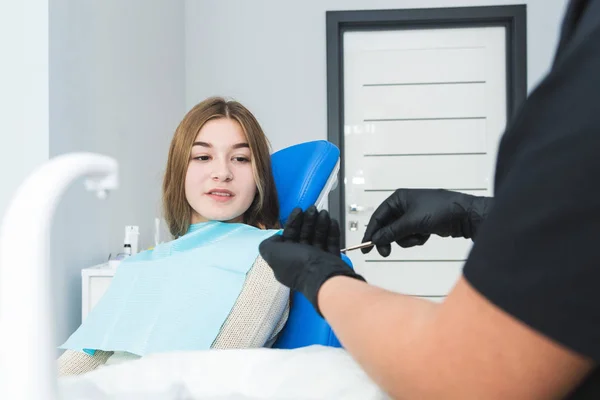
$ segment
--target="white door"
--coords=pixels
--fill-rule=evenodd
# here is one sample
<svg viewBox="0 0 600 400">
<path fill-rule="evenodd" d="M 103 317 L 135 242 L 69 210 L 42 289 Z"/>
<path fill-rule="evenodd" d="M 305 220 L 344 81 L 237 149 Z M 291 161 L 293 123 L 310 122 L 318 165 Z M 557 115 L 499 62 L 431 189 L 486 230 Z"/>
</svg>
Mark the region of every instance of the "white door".
<svg viewBox="0 0 600 400">
<path fill-rule="evenodd" d="M 347 247 L 360 243 L 370 216 L 376 207 L 397 188 L 444 188 L 479 195 L 492 196 L 494 167 L 499 139 L 505 127 L 507 115 L 505 27 L 483 27 L 479 28 L 424 29 L 359 32 L 345 32 L 343 41 L 344 79 L 345 230 Z M 470 240 L 433 237 L 423 246 L 405 249 L 393 244 L 391 257 L 382 258 L 375 249 L 365 256 L 359 250 L 348 253 L 356 268 L 371 283 L 397 292 L 433 299 L 442 299 L 456 282 L 472 244 Z"/>
</svg>

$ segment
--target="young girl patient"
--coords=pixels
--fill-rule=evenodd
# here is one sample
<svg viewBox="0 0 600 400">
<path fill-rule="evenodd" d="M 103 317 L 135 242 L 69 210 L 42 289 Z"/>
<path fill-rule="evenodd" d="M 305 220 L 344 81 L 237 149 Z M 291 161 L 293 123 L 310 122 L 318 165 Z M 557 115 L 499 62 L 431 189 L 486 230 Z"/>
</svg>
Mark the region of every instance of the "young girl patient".
<svg viewBox="0 0 600 400">
<path fill-rule="evenodd" d="M 170 146 L 167 165 L 162 188 L 164 216 L 175 242 L 184 239 L 209 221 L 241 223 L 262 229 L 279 229 L 279 208 L 270 159 L 269 144 L 267 139 L 255 117 L 240 103 L 215 97 L 207 99 L 194 107 L 183 119 L 176 130 Z M 259 255 L 248 271 L 241 292 L 210 348 L 246 348 L 271 346 L 287 319 L 289 290 L 276 281 L 271 270 Z M 133 354 L 120 351 L 105 351 L 97 350 L 91 355 L 82 351 L 67 350 L 59 359 L 59 375 L 82 374 L 103 365 L 140 357 Z"/>
</svg>

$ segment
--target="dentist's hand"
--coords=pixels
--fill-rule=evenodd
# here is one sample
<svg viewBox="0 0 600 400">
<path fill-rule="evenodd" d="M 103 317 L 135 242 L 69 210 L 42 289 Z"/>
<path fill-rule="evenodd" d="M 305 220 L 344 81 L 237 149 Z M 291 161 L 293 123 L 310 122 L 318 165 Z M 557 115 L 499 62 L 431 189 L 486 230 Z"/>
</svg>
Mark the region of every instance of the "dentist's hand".
<svg viewBox="0 0 600 400">
<path fill-rule="evenodd" d="M 492 204 L 492 197 L 479 197 L 441 189 L 398 189 L 390 196 L 376 209 L 369 222 L 362 242 L 372 241 L 376 246 L 378 251 L 383 257 L 387 257 L 391 252 L 391 243 L 395 242 L 402 247 L 410 247 L 424 244 L 429 238 L 432 233 L 444 237 L 454 237 L 475 238 L 478 228 L 487 216 Z M 372 246 L 361 250 L 365 254 L 372 250 Z"/>
<path fill-rule="evenodd" d="M 276 235 L 262 242 L 259 247 L 260 254 L 272 269 L 277 280 L 284 285 L 303 294 L 312 304 L 320 315 L 317 299 L 318 292 L 323 283 L 330 278 L 339 275 L 346 276 L 365 281 L 363 277 L 355 273 L 340 257 L 340 229 L 337 221 L 331 219 L 327 211 L 323 210 L 318 213 L 315 207 L 310 207 L 305 213 L 299 208 L 294 209 L 289 217 L 282 235 Z"/>
</svg>

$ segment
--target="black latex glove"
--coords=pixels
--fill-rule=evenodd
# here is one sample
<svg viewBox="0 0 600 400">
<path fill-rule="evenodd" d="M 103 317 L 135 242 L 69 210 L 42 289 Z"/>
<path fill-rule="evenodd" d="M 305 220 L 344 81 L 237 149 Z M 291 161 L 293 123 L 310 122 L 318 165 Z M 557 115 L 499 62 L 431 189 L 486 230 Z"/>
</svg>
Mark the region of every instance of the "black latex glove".
<svg viewBox="0 0 600 400">
<path fill-rule="evenodd" d="M 365 281 L 363 277 L 357 274 L 340 257 L 340 231 L 338 222 L 330 217 L 328 212 L 324 210 L 318 212 L 314 206 L 304 212 L 299 208 L 294 209 L 289 217 L 282 235 L 275 235 L 260 244 L 259 249 L 261 255 L 272 269 L 277 280 L 284 285 L 303 294 L 321 315 L 318 305 L 317 298 L 318 292 L 323 283 L 331 277 L 342 275 Z"/>
<path fill-rule="evenodd" d="M 362 242 L 372 241 L 376 246 L 378 251 L 383 257 L 387 257 L 391 252 L 391 243 L 395 242 L 405 248 L 424 244 L 429 238 L 432 233 L 444 237 L 454 237 L 475 238 L 478 228 L 487 216 L 492 204 L 492 198 L 474 196 L 452 191 L 440 189 L 398 189 L 381 204 L 374 212 L 369 222 Z M 361 250 L 365 254 L 372 250 L 372 246 Z"/>
</svg>

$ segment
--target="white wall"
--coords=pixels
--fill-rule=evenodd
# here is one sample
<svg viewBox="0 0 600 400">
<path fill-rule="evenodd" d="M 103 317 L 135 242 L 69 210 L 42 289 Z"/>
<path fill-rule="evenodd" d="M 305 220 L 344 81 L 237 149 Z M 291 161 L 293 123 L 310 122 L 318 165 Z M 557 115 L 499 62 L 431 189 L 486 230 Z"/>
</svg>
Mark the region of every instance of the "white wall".
<svg viewBox="0 0 600 400">
<path fill-rule="evenodd" d="M 25 177 L 36 167 L 48 159 L 48 45 L 47 41 L 48 19 L 48 0 L 24 0 L 20 1 L 0 1 L 0 169 L 1 173 L 0 196 L 0 221 L 12 196 Z"/>
<path fill-rule="evenodd" d="M 300 141 L 325 139 L 327 134 L 325 10 L 390 9 L 434 7 L 527 4 L 528 66 L 528 86 L 533 87 L 547 70 L 551 62 L 557 41 L 560 22 L 568 0 L 535 0 L 523 1 L 477 0 L 328 0 L 297 2 L 285 2 L 277 0 L 231 0 L 209 1 L 185 0 L 186 35 L 186 104 L 188 108 L 208 96 L 216 94 L 235 97 L 255 113 L 270 139 L 275 151 Z"/>
<path fill-rule="evenodd" d="M 160 189 L 170 141 L 175 129 L 185 112 L 183 1 L 167 0 L 107 0 L 101 1 L 53 0 L 50 4 L 50 156 L 76 151 L 92 151 L 116 157 L 120 167 L 120 187 L 103 202 L 85 190 L 80 182 L 72 186 L 59 205 L 52 233 L 52 266 L 55 276 L 56 305 L 61 312 L 56 340 L 64 340 L 80 324 L 81 306 L 81 268 L 106 261 L 110 253 L 122 249 L 125 225 L 140 225 L 140 246 L 152 245 L 154 217 L 160 215 Z"/>
</svg>

